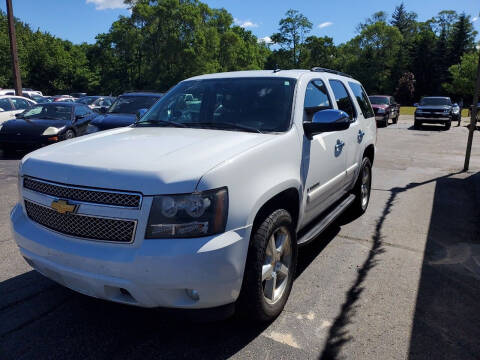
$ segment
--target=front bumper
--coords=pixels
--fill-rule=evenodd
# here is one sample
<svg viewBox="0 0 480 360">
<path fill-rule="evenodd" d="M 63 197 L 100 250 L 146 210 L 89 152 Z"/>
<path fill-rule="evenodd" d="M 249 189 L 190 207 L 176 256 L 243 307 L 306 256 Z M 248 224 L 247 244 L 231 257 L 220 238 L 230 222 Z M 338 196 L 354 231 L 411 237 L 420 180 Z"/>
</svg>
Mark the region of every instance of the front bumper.
<svg viewBox="0 0 480 360">
<path fill-rule="evenodd" d="M 383 121 L 388 120 L 389 116 L 389 114 L 387 113 L 383 114 L 379 114 L 375 115 L 375 120 L 378 121 Z"/>
<path fill-rule="evenodd" d="M 237 299 L 241 287 L 250 234 L 250 227 L 229 231 L 222 234 L 203 238 L 147 240 L 136 241 L 132 244 L 120 244 L 100 242 L 74 238 L 51 231 L 30 220 L 25 213 L 21 205 L 17 204 L 12 211 L 11 218 L 12 232 L 22 254 L 31 266 L 47 277 L 75 291 L 97 298 L 144 307 L 165 307 L 198 309 L 215 307 L 231 303 Z M 199 296 L 198 301 L 187 295 L 187 289 L 196 290 Z"/>
<path fill-rule="evenodd" d="M 420 121 L 423 123 L 439 123 L 443 124 L 452 120 L 452 117 L 448 115 L 443 116 L 439 115 L 435 116 L 415 115 L 415 121 Z"/>
</svg>

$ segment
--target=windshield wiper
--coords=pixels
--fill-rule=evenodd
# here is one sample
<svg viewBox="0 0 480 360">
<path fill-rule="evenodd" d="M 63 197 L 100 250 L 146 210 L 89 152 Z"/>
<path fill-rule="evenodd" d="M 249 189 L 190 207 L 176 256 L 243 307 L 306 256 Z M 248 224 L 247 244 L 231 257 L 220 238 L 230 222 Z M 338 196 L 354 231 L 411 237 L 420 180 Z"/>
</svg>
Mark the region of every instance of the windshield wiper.
<svg viewBox="0 0 480 360">
<path fill-rule="evenodd" d="M 142 121 L 139 121 L 135 123 L 135 125 L 144 124 L 163 125 L 178 127 L 186 127 L 186 125 L 185 124 L 173 121 L 157 120 L 146 120 Z"/>
<path fill-rule="evenodd" d="M 256 128 L 250 127 L 245 125 L 228 123 L 214 122 L 191 122 L 193 123 L 188 123 L 185 125 L 192 126 L 204 126 L 213 128 L 224 129 L 235 129 L 244 131 L 248 132 L 257 133 L 263 134 L 263 132 Z"/>
</svg>

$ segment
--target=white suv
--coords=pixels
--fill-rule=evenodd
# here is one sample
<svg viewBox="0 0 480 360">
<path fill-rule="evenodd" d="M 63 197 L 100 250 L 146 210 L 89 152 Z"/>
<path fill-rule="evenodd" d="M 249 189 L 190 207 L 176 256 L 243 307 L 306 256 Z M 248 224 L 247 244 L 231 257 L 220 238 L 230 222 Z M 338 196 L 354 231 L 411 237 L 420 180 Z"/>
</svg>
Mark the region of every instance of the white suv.
<svg viewBox="0 0 480 360">
<path fill-rule="evenodd" d="M 371 170 L 375 152 L 376 127 L 374 114 L 366 94 L 360 83 L 344 74 L 321 68 L 309 70 L 246 71 L 198 76 L 181 82 L 173 88 L 133 125 L 69 140 L 40 149 L 26 156 L 21 162 L 19 172 L 19 202 L 11 213 L 13 233 L 22 254 L 31 266 L 46 276 L 78 292 L 103 299 L 145 307 L 166 307 L 200 309 L 235 304 L 236 308 L 259 320 L 270 320 L 281 312 L 290 293 L 297 261 L 297 246 L 311 241 L 347 208 L 360 216 L 366 209 L 370 198 Z"/>
</svg>

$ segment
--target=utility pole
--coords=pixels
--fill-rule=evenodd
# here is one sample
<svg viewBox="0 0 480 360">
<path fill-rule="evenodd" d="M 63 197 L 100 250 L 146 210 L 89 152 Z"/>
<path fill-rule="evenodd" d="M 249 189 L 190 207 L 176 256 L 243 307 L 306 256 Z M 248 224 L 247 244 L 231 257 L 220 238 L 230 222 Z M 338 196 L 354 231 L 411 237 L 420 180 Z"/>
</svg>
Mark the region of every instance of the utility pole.
<svg viewBox="0 0 480 360">
<path fill-rule="evenodd" d="M 471 119 L 469 128 L 469 132 L 467 144 L 464 166 L 464 171 L 468 171 L 469 167 L 470 158 L 474 132 L 476 128 L 478 104 L 479 99 L 480 83 L 480 50 L 479 53 L 479 59 L 477 72 L 477 76 L 475 90 L 473 100 L 473 105 L 471 113 Z"/>
<path fill-rule="evenodd" d="M 10 46 L 12 60 L 13 72 L 14 85 L 15 91 L 17 96 L 22 96 L 22 88 L 21 77 L 19 67 L 18 57 L 17 50 L 15 29 L 13 11 L 12 0 L 6 0 L 8 21 L 9 32 Z"/>
</svg>

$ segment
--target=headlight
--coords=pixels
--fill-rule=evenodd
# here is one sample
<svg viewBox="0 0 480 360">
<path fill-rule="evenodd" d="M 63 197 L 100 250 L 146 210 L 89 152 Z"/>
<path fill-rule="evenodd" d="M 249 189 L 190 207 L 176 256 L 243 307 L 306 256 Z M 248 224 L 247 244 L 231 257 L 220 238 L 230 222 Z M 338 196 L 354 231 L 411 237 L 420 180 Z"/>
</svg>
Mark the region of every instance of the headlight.
<svg viewBox="0 0 480 360">
<path fill-rule="evenodd" d="M 48 136 L 57 135 L 62 129 L 63 131 L 63 126 L 62 128 L 50 127 L 49 127 L 41 134 L 44 136 Z"/>
<path fill-rule="evenodd" d="M 1 130 L 3 126 L 3 124 L 0 124 L 0 133 L 1 131 Z"/>
<path fill-rule="evenodd" d="M 452 110 L 453 114 L 457 115 L 458 113 L 459 115 L 460 108 L 458 107 L 454 107 Z M 0 129 L 1 131 L 1 127 Z"/>
<path fill-rule="evenodd" d="M 17 183 L 18 199 L 19 203 L 22 203 L 22 191 L 21 193 L 22 185 L 22 174 L 21 176 L 22 170 L 22 163 L 21 159 L 18 166 L 17 179 Z"/>
<path fill-rule="evenodd" d="M 177 195 L 169 195 L 155 196 L 152 203 L 145 238 L 151 239 L 156 238 L 185 238 L 206 236 L 223 232 L 225 229 L 228 211 L 228 192 L 226 188 L 219 189 L 197 193 Z"/>
<path fill-rule="evenodd" d="M 379 108 L 378 111 L 379 114 L 385 113 L 385 109 L 381 108 Z"/>
</svg>

